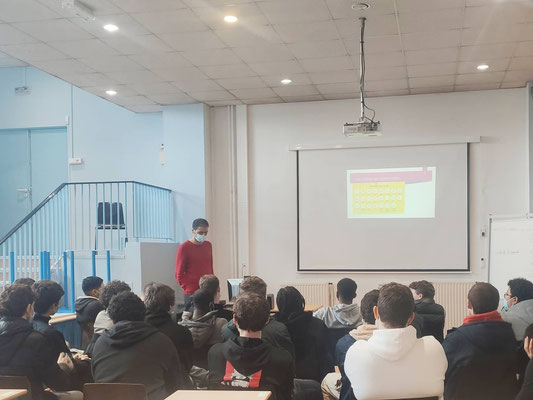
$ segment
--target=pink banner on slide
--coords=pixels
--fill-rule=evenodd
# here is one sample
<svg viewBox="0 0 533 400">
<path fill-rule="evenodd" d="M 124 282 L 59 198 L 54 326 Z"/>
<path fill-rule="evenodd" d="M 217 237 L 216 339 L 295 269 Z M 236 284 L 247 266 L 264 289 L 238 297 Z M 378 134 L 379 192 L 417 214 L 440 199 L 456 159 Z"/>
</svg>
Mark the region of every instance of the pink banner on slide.
<svg viewBox="0 0 533 400">
<path fill-rule="evenodd" d="M 367 183 L 390 182 L 405 182 L 406 184 L 413 183 L 427 182 L 432 180 L 432 172 L 426 168 L 420 171 L 389 172 L 380 172 L 358 173 L 354 173 L 350 174 L 350 183 Z"/>
</svg>

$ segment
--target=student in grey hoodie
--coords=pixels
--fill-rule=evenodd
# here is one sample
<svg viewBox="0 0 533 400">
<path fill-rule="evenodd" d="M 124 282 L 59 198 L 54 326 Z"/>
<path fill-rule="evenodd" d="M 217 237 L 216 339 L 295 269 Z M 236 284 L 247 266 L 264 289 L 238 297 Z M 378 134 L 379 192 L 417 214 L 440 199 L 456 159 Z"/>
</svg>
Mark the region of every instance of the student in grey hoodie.
<svg viewBox="0 0 533 400">
<path fill-rule="evenodd" d="M 533 283 L 523 278 L 517 278 L 509 281 L 508 284 L 508 289 L 504 296 L 504 302 L 501 314 L 504 321 L 511 323 L 517 341 L 523 340 L 524 338 L 526 328 L 533 322 Z"/>
<path fill-rule="evenodd" d="M 323 320 L 325 324 L 328 328 L 356 328 L 362 324 L 362 318 L 359 307 L 356 303 L 352 303 L 356 295 L 357 286 L 356 282 L 349 278 L 343 278 L 337 284 L 337 291 L 336 296 L 339 303 L 336 306 L 324 307 L 316 311 L 313 316 Z"/>
</svg>

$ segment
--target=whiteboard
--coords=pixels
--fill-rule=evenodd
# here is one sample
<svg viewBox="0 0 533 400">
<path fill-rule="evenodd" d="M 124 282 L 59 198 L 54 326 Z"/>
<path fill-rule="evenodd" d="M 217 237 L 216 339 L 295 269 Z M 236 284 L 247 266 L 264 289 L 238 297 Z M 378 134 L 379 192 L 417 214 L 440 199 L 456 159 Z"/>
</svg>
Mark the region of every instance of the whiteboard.
<svg viewBox="0 0 533 400">
<path fill-rule="evenodd" d="M 488 278 L 489 282 L 497 288 L 501 297 L 507 291 L 507 281 L 516 278 L 523 278 L 533 281 L 533 219 L 531 214 L 527 216 L 513 217 L 492 217 L 490 221 L 489 244 L 489 274 Z"/>
</svg>

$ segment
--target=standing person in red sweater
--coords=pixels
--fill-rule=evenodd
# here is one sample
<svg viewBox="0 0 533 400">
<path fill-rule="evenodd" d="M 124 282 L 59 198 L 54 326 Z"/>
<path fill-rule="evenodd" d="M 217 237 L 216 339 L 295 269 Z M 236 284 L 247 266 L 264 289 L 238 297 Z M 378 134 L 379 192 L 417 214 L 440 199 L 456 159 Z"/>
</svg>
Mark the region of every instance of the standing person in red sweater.
<svg viewBox="0 0 533 400">
<path fill-rule="evenodd" d="M 194 220 L 192 226 L 193 237 L 182 243 L 179 247 L 177 252 L 175 268 L 175 276 L 176 280 L 183 290 L 185 294 L 185 307 L 187 308 L 191 301 L 191 297 L 199 287 L 199 278 L 206 274 L 213 275 L 212 244 L 205 239 L 208 233 L 209 224 L 207 220 L 200 218 Z"/>
</svg>

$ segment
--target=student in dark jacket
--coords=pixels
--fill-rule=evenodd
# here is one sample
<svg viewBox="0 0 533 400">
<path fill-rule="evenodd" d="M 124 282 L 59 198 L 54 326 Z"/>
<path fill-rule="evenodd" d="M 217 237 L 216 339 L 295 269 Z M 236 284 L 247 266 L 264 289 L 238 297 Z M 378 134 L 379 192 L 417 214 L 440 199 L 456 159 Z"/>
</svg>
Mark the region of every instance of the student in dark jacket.
<svg viewBox="0 0 533 400">
<path fill-rule="evenodd" d="M 221 302 L 220 295 L 221 297 L 220 284 L 219 279 L 214 275 L 205 275 L 200 278 L 199 282 L 200 288 L 206 289 L 213 295 L 214 301 L 214 308 L 217 312 L 217 317 L 223 318 L 227 320 L 227 321 L 231 321 L 233 317 L 233 312 L 230 310 L 224 308 L 226 302 Z"/>
<path fill-rule="evenodd" d="M 305 312 L 305 299 L 297 289 L 291 286 L 287 286 L 279 290 L 276 299 L 276 303 L 278 307 L 279 311 L 276 316 L 276 320 L 286 325 L 289 331 L 295 350 L 295 377 L 301 379 L 310 379 L 321 382 L 325 375 L 333 370 L 333 360 L 328 348 L 327 341 L 327 329 L 323 321 L 313 316 L 312 312 Z"/>
<path fill-rule="evenodd" d="M 269 318 L 270 308 L 266 298 L 252 293 L 246 293 L 239 296 L 234 306 L 234 321 L 239 331 L 239 336 L 226 342 L 214 345 L 209 352 L 209 375 L 210 389 L 219 390 L 225 389 L 234 390 L 270 390 L 273 394 L 271 398 L 275 400 L 290 400 L 293 386 L 293 360 L 289 353 L 284 350 L 272 346 L 261 339 L 261 332 Z"/>
<path fill-rule="evenodd" d="M 56 391 L 68 390 L 72 385 L 70 376 L 61 368 L 66 368 L 64 364 L 57 364 L 57 357 L 46 336 L 40 332 L 34 330 L 29 322 L 34 313 L 33 306 L 35 295 L 29 286 L 18 284 L 14 284 L 6 287 L 0 296 L 0 375 L 26 376 L 31 384 L 32 398 L 36 400 L 68 399 L 73 400 L 83 399 L 82 392 L 67 392 L 63 393 L 45 392 L 44 385 Z"/>
<path fill-rule="evenodd" d="M 434 298 L 435 294 L 435 288 L 431 283 L 425 280 L 412 282 L 409 286 L 415 301 L 415 320 L 420 320 L 421 326 L 421 336 L 433 336 L 441 343 L 443 342 L 444 338 L 445 311 L 443 307 L 435 302 Z M 417 324 L 414 320 L 413 325 L 418 331 Z"/>
<path fill-rule="evenodd" d="M 187 328 L 179 325 L 173 320 L 170 313 L 175 304 L 175 294 L 173 289 L 167 285 L 155 283 L 151 283 L 145 286 L 143 293 L 143 297 L 147 312 L 146 314 L 145 321 L 159 330 L 167 336 L 173 343 L 178 353 L 186 379 L 193 364 L 192 357 L 193 341 L 191 333 Z"/>
<path fill-rule="evenodd" d="M 524 381 L 520 391 L 515 400 L 529 400 L 533 399 L 533 323 L 526 328 L 523 346 L 524 350 L 527 355 L 529 359 L 525 373 Z"/>
<path fill-rule="evenodd" d="M 104 287 L 103 280 L 99 277 L 93 275 L 82 280 L 82 289 L 85 295 L 77 298 L 75 302 L 76 319 L 82 328 L 82 349 L 86 349 L 92 338 L 94 330 L 94 323 L 99 312 L 104 309 L 99 300 Z"/>
<path fill-rule="evenodd" d="M 111 329 L 100 336 L 94 347 L 92 362 L 93 375 L 96 383 L 136 383 L 144 385 L 149 400 L 161 400 L 183 387 L 181 365 L 175 347 L 168 337 L 151 325 L 144 322 L 146 309 L 141 299 L 131 292 L 122 292 L 113 297 L 107 310 L 114 324 Z"/>
<path fill-rule="evenodd" d="M 466 317 L 461 327 L 451 330 L 442 344 L 448 360 L 448 368 L 446 373 L 444 394 L 445 400 L 502 400 L 513 399 L 518 391 L 517 379 L 518 365 L 517 348 L 513 330 L 511 324 L 503 321 L 497 310 L 499 302 L 499 295 L 497 289 L 489 283 L 478 282 L 470 290 L 468 294 L 468 308 L 472 310 L 474 314 Z"/>
</svg>

